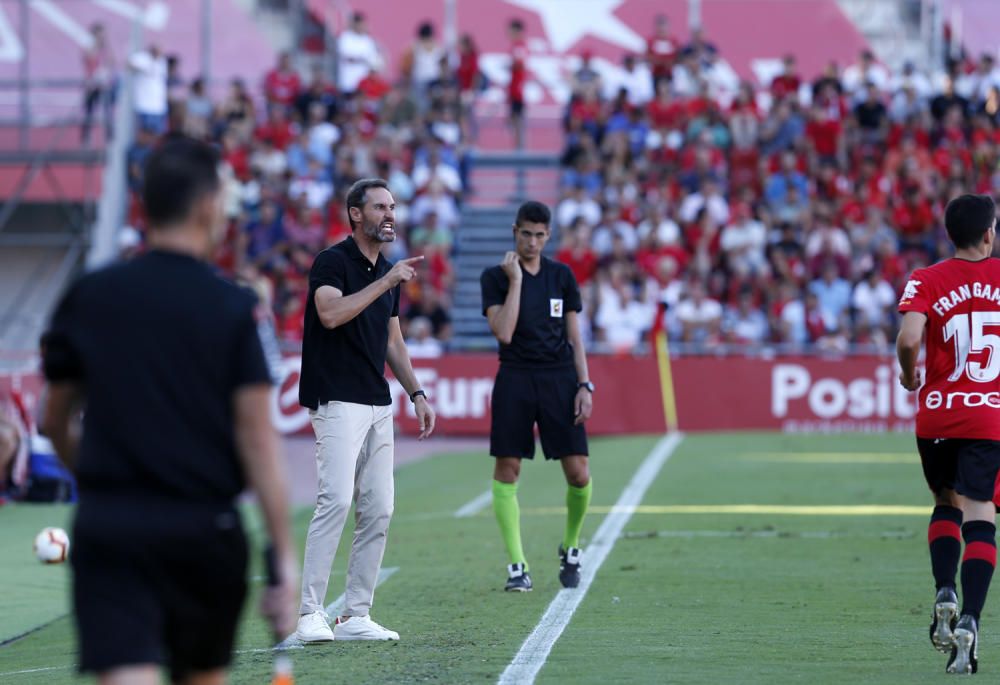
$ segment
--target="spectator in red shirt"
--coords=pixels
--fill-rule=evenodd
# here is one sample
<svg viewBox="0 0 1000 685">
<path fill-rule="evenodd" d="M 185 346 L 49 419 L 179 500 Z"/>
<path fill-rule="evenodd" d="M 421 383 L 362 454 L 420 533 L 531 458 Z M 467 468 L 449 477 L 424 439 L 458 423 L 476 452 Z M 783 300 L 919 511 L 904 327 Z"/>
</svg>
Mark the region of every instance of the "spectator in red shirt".
<svg viewBox="0 0 1000 685">
<path fill-rule="evenodd" d="M 524 90 L 527 79 L 527 67 L 526 62 L 528 53 L 527 46 L 524 36 L 524 24 L 518 19 L 512 19 L 508 25 L 508 36 L 511 44 L 510 51 L 510 77 L 507 92 L 510 115 L 510 124 L 513 130 L 517 149 L 524 149 L 524 113 L 525 99 Z"/>
<path fill-rule="evenodd" d="M 255 138 L 262 141 L 268 142 L 275 148 L 282 151 L 286 150 L 291 143 L 297 136 L 295 125 L 288 119 L 286 106 L 278 104 L 272 104 L 268 111 L 268 120 L 255 131 Z"/>
<path fill-rule="evenodd" d="M 578 216 L 564 233 L 560 248 L 556 254 L 556 260 L 569 266 L 579 285 L 584 285 L 590 281 L 597 269 L 598 263 L 597 255 L 590 246 L 590 227 L 584 217 Z"/>
<path fill-rule="evenodd" d="M 669 82 L 680 43 L 669 31 L 669 20 L 666 14 L 657 14 L 655 21 L 655 28 L 654 33 L 647 41 L 646 60 L 650 68 L 654 86 L 657 90 L 662 81 Z"/>
<path fill-rule="evenodd" d="M 892 215 L 892 221 L 899 235 L 900 247 L 905 250 L 926 250 L 932 259 L 934 247 L 934 214 L 930 204 L 922 195 L 918 188 L 907 190 L 904 201 L 894 209 Z"/>
<path fill-rule="evenodd" d="M 266 101 L 270 104 L 277 103 L 287 107 L 293 105 L 301 89 L 301 85 L 299 77 L 291 65 L 291 58 L 289 52 L 283 52 L 279 54 L 277 66 L 266 74 L 264 82 L 264 93 Z"/>
<path fill-rule="evenodd" d="M 783 68 L 782 73 L 775 77 L 772 81 L 770 87 L 771 96 L 776 100 L 781 100 L 787 97 L 797 97 L 798 92 L 801 85 L 801 78 L 797 72 L 796 63 L 796 58 L 790 54 L 783 57 Z"/>
</svg>

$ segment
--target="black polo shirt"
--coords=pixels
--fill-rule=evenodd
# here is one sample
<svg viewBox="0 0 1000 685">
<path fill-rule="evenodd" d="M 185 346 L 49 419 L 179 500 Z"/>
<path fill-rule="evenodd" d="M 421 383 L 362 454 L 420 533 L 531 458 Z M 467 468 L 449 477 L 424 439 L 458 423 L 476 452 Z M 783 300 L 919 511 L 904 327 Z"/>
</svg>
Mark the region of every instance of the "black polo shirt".
<svg viewBox="0 0 1000 685">
<path fill-rule="evenodd" d="M 539 271 L 535 276 L 523 269 L 519 315 L 510 345 L 500 344 L 499 356 L 501 364 L 521 368 L 553 368 L 573 365 L 573 349 L 568 339 L 565 315 L 567 311 L 581 312 L 582 308 L 581 296 L 576 280 L 568 266 L 542 257 Z M 485 269 L 481 277 L 482 309 L 484 316 L 490 306 L 504 304 L 509 287 L 509 279 L 500 265 Z"/>
<path fill-rule="evenodd" d="M 79 524 L 92 501 L 131 501 L 127 515 L 135 515 L 154 500 L 229 506 L 244 487 L 244 475 L 234 439 L 234 392 L 241 386 L 272 383 L 258 335 L 255 296 L 217 277 L 206 263 L 178 253 L 154 251 L 135 259 L 87 274 L 73 284 L 59 302 L 43 342 L 43 370 L 49 382 L 79 382 L 84 388 L 86 408 L 77 464 L 81 502 Z"/>
<path fill-rule="evenodd" d="M 302 362 L 299 386 L 299 402 L 303 406 L 314 410 L 328 401 L 342 401 L 368 405 L 383 406 L 391 404 L 389 387 L 384 375 L 390 318 L 399 316 L 399 286 L 387 291 L 350 321 L 333 329 L 326 329 L 319 319 L 315 304 L 315 291 L 323 285 L 333 286 L 347 296 L 360 291 L 390 271 L 392 265 L 380 252 L 374 264 L 362 253 L 352 236 L 318 254 L 310 271 L 308 296 L 305 311 Z"/>
</svg>

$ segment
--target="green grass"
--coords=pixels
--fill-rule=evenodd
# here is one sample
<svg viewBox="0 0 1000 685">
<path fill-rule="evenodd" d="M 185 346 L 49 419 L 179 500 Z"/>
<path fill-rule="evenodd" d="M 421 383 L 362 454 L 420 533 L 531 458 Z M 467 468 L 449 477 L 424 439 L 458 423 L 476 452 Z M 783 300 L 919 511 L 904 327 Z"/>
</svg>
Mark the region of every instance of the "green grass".
<svg viewBox="0 0 1000 685">
<path fill-rule="evenodd" d="M 539 683 L 844 683 L 919 683 L 944 681 L 944 657 L 932 651 L 925 635 L 932 589 L 925 541 L 926 516 L 650 513 L 648 509 L 635 513 L 540 673 Z M 489 509 L 469 519 L 454 519 L 453 511 L 489 487 L 490 463 L 481 453 L 442 456 L 403 468 L 397 475 L 397 503 L 384 565 L 400 569 L 377 590 L 373 617 L 403 635 L 396 644 L 335 643 L 293 652 L 298 682 L 494 683 L 557 592 L 555 549 L 561 539 L 564 486 L 557 464 L 526 463 L 520 489 L 523 535 L 537 589 L 528 595 L 502 593 L 504 553 Z M 643 505 L 914 505 L 930 507 L 910 435 L 786 436 L 771 434 L 723 434 L 687 437 L 648 490 Z M 0 640 L 41 624 L 66 611 L 66 569 L 39 566 L 30 556 L 30 540 L 36 530 L 67 518 L 64 509 L 19 506 L 0 508 Z M 73 637 L 70 619 L 64 618 L 0 650 L 0 683 L 73 683 Z M 595 439 L 592 449 L 595 508 L 611 506 L 658 438 Z M 231 679 L 237 683 L 266 683 L 271 663 L 269 652 L 239 653 Z M 1000 670 L 1000 641 L 992 631 L 995 599 L 984 613 L 981 677 L 994 681 Z M 268 646 L 267 628 L 249 602 L 240 637 L 240 650 Z M 346 553 L 341 550 L 327 600 L 342 593 Z M 311 511 L 300 510 L 295 519 L 300 546 Z M 583 537 L 592 536 L 604 514 L 589 515 Z M 53 667 L 60 669 L 10 675 L 12 671 Z"/>
</svg>

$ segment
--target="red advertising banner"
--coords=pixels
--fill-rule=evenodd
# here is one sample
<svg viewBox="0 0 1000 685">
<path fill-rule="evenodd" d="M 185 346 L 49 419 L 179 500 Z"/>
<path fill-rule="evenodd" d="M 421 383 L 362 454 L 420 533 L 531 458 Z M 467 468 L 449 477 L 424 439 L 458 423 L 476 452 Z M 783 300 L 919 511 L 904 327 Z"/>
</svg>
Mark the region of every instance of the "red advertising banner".
<svg viewBox="0 0 1000 685">
<path fill-rule="evenodd" d="M 751 358 L 747 357 L 681 357 L 671 362 L 672 390 L 677 410 L 679 428 L 686 431 L 771 430 L 790 432 L 861 432 L 912 431 L 915 412 L 915 394 L 907 393 L 899 384 L 894 360 L 887 357 L 868 356 L 833 359 L 802 357 Z M 595 386 L 594 414 L 587 427 L 591 435 L 664 432 L 665 414 L 656 357 L 615 357 L 592 355 L 588 360 Z M 414 360 L 415 373 L 438 412 L 438 432 L 443 435 L 486 436 L 490 429 L 490 398 L 498 361 L 493 354 L 478 354 Z M 308 412 L 297 404 L 299 355 L 285 357 L 282 384 L 275 393 L 273 418 L 281 433 L 310 433 Z M 0 398 L 12 387 L 22 393 L 29 407 L 33 407 L 41 384 L 36 372 L 0 376 Z M 400 431 L 411 435 L 418 432 L 412 406 L 401 386 L 390 378 L 394 414 Z"/>
<path fill-rule="evenodd" d="M 664 432 L 665 423 L 655 358 L 650 357 L 613 357 L 591 356 L 588 360 L 591 377 L 597 389 L 594 399 L 594 413 L 587 425 L 591 435 Z M 486 436 L 490 428 L 490 399 L 498 361 L 494 354 L 472 354 L 413 360 L 415 373 L 438 414 L 437 431 L 443 435 Z M 298 377 L 301 359 L 297 356 L 289 356 L 284 359 L 283 378 L 275 406 L 275 423 L 283 433 L 310 432 L 308 412 L 298 405 Z M 419 433 L 410 401 L 402 387 L 390 374 L 390 390 L 398 428 L 405 434 Z"/>
<path fill-rule="evenodd" d="M 674 360 L 671 365 L 680 429 L 689 431 L 763 429 L 790 432 L 862 432 L 913 431 L 917 397 L 899 386 L 895 361 L 888 357 L 865 356 L 830 359 L 809 357 L 741 358 L 686 357 Z"/>
</svg>

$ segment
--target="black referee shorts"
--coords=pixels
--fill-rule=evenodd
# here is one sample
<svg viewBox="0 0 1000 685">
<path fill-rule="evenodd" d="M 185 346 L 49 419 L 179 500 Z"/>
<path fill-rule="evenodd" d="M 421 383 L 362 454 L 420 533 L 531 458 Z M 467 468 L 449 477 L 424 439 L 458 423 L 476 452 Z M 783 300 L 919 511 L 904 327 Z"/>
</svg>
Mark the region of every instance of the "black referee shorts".
<svg viewBox="0 0 1000 685">
<path fill-rule="evenodd" d="M 129 510 L 105 503 L 89 503 L 82 499 L 75 527 L 71 555 L 74 609 L 79 642 L 80 672 L 101 672 L 126 665 L 159 664 L 167 667 L 174 682 L 192 673 L 224 668 L 230 663 L 235 634 L 246 592 L 247 543 L 237 514 L 232 511 L 186 511 L 180 503 L 167 510 L 151 512 L 145 507 Z"/>
<path fill-rule="evenodd" d="M 574 404 L 577 388 L 577 375 L 574 367 L 551 369 L 527 369 L 511 368 L 501 365 L 496 377 L 492 394 L 490 445 L 490 454 L 495 457 L 517 457 L 533 459 L 535 450 L 534 426 L 537 422 L 543 452 L 546 459 L 560 459 L 567 456 L 588 455 L 586 431 L 583 425 L 575 425 Z"/>
<path fill-rule="evenodd" d="M 968 498 L 980 501 L 992 501 L 1000 507 L 1000 488 L 998 482 L 1000 471 L 1000 441 L 964 439 L 930 439 L 917 437 L 917 443 L 926 482 L 933 493 L 938 494 L 945 489 L 951 489 Z"/>
</svg>

